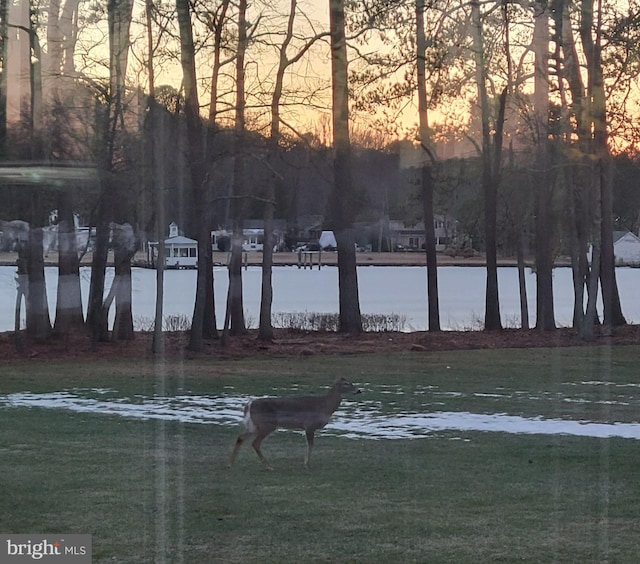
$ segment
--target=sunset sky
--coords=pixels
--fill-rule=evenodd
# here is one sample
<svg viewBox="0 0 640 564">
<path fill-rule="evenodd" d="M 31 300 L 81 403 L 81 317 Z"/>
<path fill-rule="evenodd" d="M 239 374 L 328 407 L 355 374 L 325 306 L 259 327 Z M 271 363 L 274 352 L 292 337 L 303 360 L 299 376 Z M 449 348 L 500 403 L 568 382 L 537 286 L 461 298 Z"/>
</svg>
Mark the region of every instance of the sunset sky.
<svg viewBox="0 0 640 564">
<path fill-rule="evenodd" d="M 288 92 L 284 100 L 283 117 L 285 122 L 301 132 L 308 131 L 324 134 L 329 126 L 330 86 L 330 57 L 329 40 L 325 37 L 317 42 L 302 60 L 290 69 L 286 82 Z M 259 18 L 257 1 L 251 4 L 248 20 L 252 23 L 259 21 L 258 36 L 248 49 L 246 67 L 249 122 L 254 128 L 266 124 L 276 60 L 276 44 L 283 39 L 281 33 L 286 27 L 288 0 L 277 0 L 272 9 L 262 9 Z M 108 76 L 108 42 L 106 13 L 102 12 L 96 17 L 80 18 L 80 30 L 75 52 L 75 70 L 89 80 L 104 79 Z M 29 46 L 26 32 L 13 27 L 9 50 L 9 116 L 16 120 L 20 114 L 21 100 L 29 99 Z M 399 108 L 352 112 L 352 131 L 356 134 L 379 127 L 375 120 L 397 127 L 396 135 L 403 136 L 413 130 L 417 121 L 416 101 L 408 98 Z M 147 46 L 143 3 L 138 0 L 134 6 L 134 22 L 131 28 L 131 49 L 127 78 L 129 87 L 147 89 L 148 82 L 146 72 Z M 299 37 L 292 42 L 289 52 L 292 57 L 307 38 L 328 29 L 329 1 L 300 0 L 298 4 L 297 31 Z M 165 33 L 161 43 L 162 49 L 156 56 L 156 85 L 168 84 L 179 89 L 182 73 L 177 55 L 177 22 L 169 16 L 172 38 Z M 475 86 L 471 80 L 464 93 L 430 113 L 430 122 L 464 126 L 468 118 Z M 208 113 L 212 51 L 204 47 L 198 55 L 200 90 L 200 102 L 204 115 Z M 225 111 L 221 119 L 232 119 L 234 102 L 233 83 L 234 66 L 232 62 L 223 69 L 222 84 L 227 93 L 218 102 Z M 22 1 L 11 5 L 10 24 L 28 26 L 28 2 Z M 46 14 L 40 16 L 41 30 L 43 81 L 47 80 Z M 374 34 L 368 34 L 368 44 L 358 44 L 357 49 L 364 53 L 384 49 Z M 530 40 L 528 28 L 519 28 L 520 36 L 513 35 L 514 43 L 525 47 Z M 530 56 L 519 58 L 517 45 L 512 55 L 518 64 L 530 65 Z M 356 50 L 351 49 L 352 70 L 357 69 Z M 500 88 L 501 77 L 494 76 L 490 78 Z M 203 37 L 202 32 L 196 32 L 196 39 Z M 86 10 L 85 3 L 80 2 L 81 9 Z M 398 71 L 400 79 L 405 69 Z M 228 51 L 226 57 L 233 59 Z M 158 34 L 157 25 L 153 31 Z"/>
</svg>

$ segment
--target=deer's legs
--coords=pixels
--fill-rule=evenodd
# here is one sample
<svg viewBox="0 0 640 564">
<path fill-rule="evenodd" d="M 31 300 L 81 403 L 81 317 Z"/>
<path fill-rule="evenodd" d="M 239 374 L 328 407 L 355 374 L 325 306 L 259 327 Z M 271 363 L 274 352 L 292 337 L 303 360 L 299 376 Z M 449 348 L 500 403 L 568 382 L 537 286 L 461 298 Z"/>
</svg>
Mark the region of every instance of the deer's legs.
<svg viewBox="0 0 640 564">
<path fill-rule="evenodd" d="M 271 465 L 264 456 L 261 450 L 261 444 L 264 439 L 271 433 L 273 429 L 270 429 L 266 432 L 259 430 L 256 437 L 252 443 L 254 449 L 261 461 L 269 470 L 273 470 Z"/>
<path fill-rule="evenodd" d="M 231 467 L 234 463 L 239 450 L 244 442 L 248 437 L 253 435 L 253 432 L 246 432 L 239 435 L 236 441 L 236 443 L 232 452 L 228 466 Z"/>
<path fill-rule="evenodd" d="M 310 459 L 313 446 L 314 442 L 314 436 L 315 430 L 306 430 L 307 448 L 307 453 L 304 464 L 304 468 L 309 468 Z"/>
</svg>

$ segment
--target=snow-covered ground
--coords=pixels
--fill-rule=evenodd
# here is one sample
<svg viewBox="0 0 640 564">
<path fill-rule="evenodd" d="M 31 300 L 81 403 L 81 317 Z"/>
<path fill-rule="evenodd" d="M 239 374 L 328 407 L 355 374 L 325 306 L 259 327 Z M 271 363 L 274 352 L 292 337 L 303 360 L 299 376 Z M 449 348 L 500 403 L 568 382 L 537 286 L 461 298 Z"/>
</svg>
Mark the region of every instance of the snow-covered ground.
<svg viewBox="0 0 640 564">
<path fill-rule="evenodd" d="M 460 432 L 452 438 L 466 440 L 465 433 L 474 431 L 518 434 L 567 435 L 602 438 L 613 437 L 640 439 L 640 423 L 612 423 L 536 417 L 526 417 L 501 413 L 481 413 L 433 411 L 425 404 L 424 411 L 408 413 L 397 410 L 389 412 L 388 405 L 384 413 L 375 402 L 346 401 L 330 421 L 324 432 L 354 439 L 413 439 L 426 438 L 441 432 Z M 175 421 L 194 424 L 239 425 L 244 405 L 249 398 L 228 392 L 220 396 L 206 396 L 188 395 L 123 398 L 114 390 L 92 389 L 88 390 L 67 390 L 58 392 L 37 394 L 28 392 L 0 395 L 0 410 L 21 407 L 64 410 L 107 416 L 119 416 L 136 419 Z M 431 394 L 447 394 L 431 390 Z"/>
</svg>

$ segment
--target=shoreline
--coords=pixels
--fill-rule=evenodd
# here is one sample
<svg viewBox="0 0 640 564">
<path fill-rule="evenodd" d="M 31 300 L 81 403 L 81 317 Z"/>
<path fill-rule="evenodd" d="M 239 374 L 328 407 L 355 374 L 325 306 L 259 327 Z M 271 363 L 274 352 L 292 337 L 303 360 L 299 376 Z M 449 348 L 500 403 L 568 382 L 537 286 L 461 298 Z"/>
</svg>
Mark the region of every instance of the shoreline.
<svg viewBox="0 0 640 564">
<path fill-rule="evenodd" d="M 389 252 L 385 253 L 363 252 L 356 253 L 356 266 L 371 266 L 426 267 L 426 256 L 424 252 Z M 448 255 L 438 254 L 437 266 L 443 266 L 486 267 L 486 261 L 483 255 L 471 257 L 452 257 Z M 318 268 L 318 253 L 313 254 L 313 265 L 300 265 L 298 253 L 292 252 L 273 253 L 273 266 L 298 266 L 302 268 Z M 243 258 L 243 266 L 260 266 L 262 262 L 262 252 L 245 252 Z M 16 266 L 17 252 L 0 252 L 0 266 Z M 337 266 L 337 252 L 324 252 L 320 254 L 321 266 Z M 149 264 L 145 253 L 139 251 L 132 260 L 132 267 L 152 268 Z M 229 252 L 213 252 L 213 261 L 215 266 L 220 266 L 228 264 Z M 54 267 L 58 265 L 58 252 L 52 252 L 43 258 L 45 266 Z M 505 267 L 517 267 L 517 261 L 515 257 L 500 257 L 498 261 L 498 266 Z M 555 260 L 554 267 L 570 267 L 570 261 L 563 257 Z M 80 266 L 91 266 L 92 260 L 92 252 L 84 255 L 80 262 Z M 106 266 L 113 267 L 113 254 L 110 250 Z M 534 260 L 529 258 L 525 260 L 525 267 L 534 267 Z"/>
</svg>

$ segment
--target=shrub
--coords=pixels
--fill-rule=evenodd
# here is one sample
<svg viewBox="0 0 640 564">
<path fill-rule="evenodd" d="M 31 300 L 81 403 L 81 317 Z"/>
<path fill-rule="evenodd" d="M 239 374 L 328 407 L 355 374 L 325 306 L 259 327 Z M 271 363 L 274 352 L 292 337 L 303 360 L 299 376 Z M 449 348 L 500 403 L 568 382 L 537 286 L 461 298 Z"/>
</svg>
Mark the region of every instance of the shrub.
<svg viewBox="0 0 640 564">
<path fill-rule="evenodd" d="M 168 315 L 163 317 L 163 331 L 173 332 L 188 331 L 191 327 L 191 320 L 186 314 L 181 314 L 177 315 Z M 148 317 L 136 317 L 134 324 L 136 331 L 149 332 L 154 330 L 155 326 L 155 322 L 154 318 Z"/>
<path fill-rule="evenodd" d="M 339 326 L 339 315 L 335 313 L 303 312 L 287 312 L 274 314 L 272 318 L 273 327 L 299 331 L 337 332 Z M 397 332 L 405 330 L 406 326 L 406 316 L 392 313 L 390 314 L 362 314 L 362 320 L 363 330 L 367 332 Z"/>
</svg>

